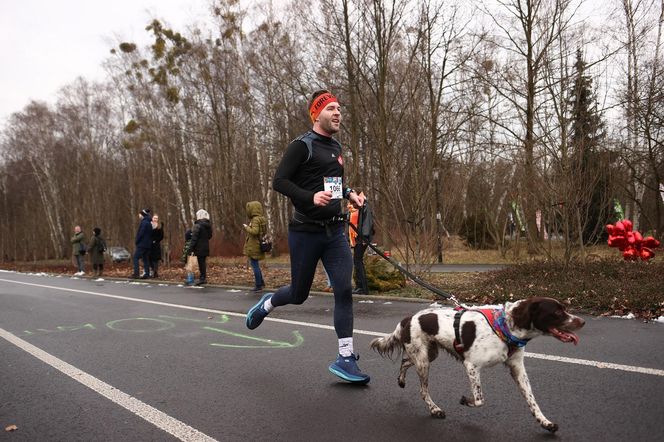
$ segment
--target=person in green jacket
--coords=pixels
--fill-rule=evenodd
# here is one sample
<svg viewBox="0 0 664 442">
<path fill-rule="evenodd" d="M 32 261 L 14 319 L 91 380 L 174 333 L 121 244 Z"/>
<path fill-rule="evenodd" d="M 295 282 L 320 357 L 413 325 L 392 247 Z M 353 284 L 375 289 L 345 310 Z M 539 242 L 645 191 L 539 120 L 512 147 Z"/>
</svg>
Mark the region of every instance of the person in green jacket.
<svg viewBox="0 0 664 442">
<path fill-rule="evenodd" d="M 263 215 L 263 209 L 261 203 L 257 201 L 251 201 L 246 204 L 246 213 L 249 220 L 249 224 L 242 224 L 246 233 L 246 237 L 243 250 L 243 254 L 248 257 L 254 273 L 255 285 L 252 291 L 257 292 L 262 290 L 265 285 L 260 267 L 259 261 L 265 259 L 265 253 L 261 250 L 260 243 L 261 238 L 267 233 L 267 223 L 266 219 Z"/>
<path fill-rule="evenodd" d="M 70 240 L 72 247 L 73 256 L 78 270 L 73 276 L 81 276 L 85 274 L 84 269 L 84 256 L 86 252 L 85 237 L 84 233 L 83 233 L 81 228 L 78 224 L 74 229 L 74 234 Z"/>
</svg>

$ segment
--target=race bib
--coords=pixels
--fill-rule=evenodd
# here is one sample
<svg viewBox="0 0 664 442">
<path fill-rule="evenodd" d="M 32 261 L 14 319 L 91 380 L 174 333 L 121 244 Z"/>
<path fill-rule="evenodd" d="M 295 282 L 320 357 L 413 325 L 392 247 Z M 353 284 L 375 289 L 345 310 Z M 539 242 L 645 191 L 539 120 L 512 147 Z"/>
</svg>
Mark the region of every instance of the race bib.
<svg viewBox="0 0 664 442">
<path fill-rule="evenodd" d="M 342 184 L 342 177 L 324 177 L 324 190 L 332 192 L 332 199 L 343 199 Z"/>
</svg>

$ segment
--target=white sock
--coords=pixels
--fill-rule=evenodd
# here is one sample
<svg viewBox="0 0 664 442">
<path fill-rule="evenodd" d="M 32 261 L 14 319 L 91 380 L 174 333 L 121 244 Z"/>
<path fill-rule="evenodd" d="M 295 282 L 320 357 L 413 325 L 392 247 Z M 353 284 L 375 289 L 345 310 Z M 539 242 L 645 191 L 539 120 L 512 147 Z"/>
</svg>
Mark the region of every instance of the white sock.
<svg viewBox="0 0 664 442">
<path fill-rule="evenodd" d="M 350 357 L 353 352 L 353 340 L 352 336 L 347 338 L 342 338 L 338 340 L 339 342 L 339 354 L 344 357 Z"/>
<path fill-rule="evenodd" d="M 271 298 L 270 298 L 265 301 L 264 300 L 263 308 L 265 311 L 269 313 L 270 312 L 274 309 L 274 307 L 271 302 Z"/>
</svg>

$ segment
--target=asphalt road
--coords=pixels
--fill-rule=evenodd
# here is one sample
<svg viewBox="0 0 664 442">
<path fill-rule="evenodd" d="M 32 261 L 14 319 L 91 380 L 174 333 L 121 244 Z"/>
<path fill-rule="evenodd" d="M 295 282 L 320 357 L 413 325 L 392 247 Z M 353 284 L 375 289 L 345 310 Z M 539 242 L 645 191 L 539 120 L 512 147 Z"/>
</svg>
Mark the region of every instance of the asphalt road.
<svg viewBox="0 0 664 442">
<path fill-rule="evenodd" d="M 359 387 L 340 382 L 326 370 L 336 354 L 336 338 L 332 329 L 332 297 L 312 295 L 305 304 L 277 309 L 257 331 L 246 330 L 243 316 L 259 295 L 213 287 L 195 288 L 0 272 L 0 441 L 78 441 L 214 440 L 327 441 L 501 440 L 664 441 L 664 324 L 647 324 L 634 320 L 587 317 L 578 347 L 544 337 L 528 343 L 526 365 L 535 394 L 545 415 L 561 427 L 556 435 L 549 434 L 535 422 L 504 366 L 483 371 L 483 383 L 487 404 L 476 410 L 459 405 L 460 396 L 469 392 L 468 381 L 460 364 L 448 357 L 440 357 L 431 368 L 431 396 L 447 413 L 446 420 L 432 419 L 419 395 L 416 373 L 409 372 L 405 390 L 397 387 L 398 365 L 371 352 L 367 345 L 373 337 L 392 331 L 400 319 L 426 306 L 422 303 L 355 299 L 355 346 L 361 355 L 360 366 L 373 377 L 369 386 Z M 3 431 L 12 424 L 17 431 Z"/>
</svg>

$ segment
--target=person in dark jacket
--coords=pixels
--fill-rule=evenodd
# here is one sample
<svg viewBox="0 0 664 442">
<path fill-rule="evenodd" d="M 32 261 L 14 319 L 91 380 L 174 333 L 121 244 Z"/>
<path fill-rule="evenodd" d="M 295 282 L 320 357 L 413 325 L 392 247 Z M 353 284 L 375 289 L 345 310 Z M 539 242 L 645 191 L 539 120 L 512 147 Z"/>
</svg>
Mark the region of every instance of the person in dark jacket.
<svg viewBox="0 0 664 442">
<path fill-rule="evenodd" d="M 351 248 L 353 252 L 354 277 L 355 287 L 352 294 L 364 295 L 368 294 L 368 284 L 365 266 L 364 265 L 364 255 L 368 245 L 362 238 L 358 238 L 357 228 L 360 229 L 360 210 L 349 203 L 348 206 L 349 221 L 348 234 Z M 361 191 L 359 195 L 364 195 Z"/>
<path fill-rule="evenodd" d="M 185 270 L 187 263 L 190 253 L 192 234 L 192 230 L 188 228 L 185 232 L 184 239 L 185 241 L 181 258 L 182 263 L 185 264 Z M 185 284 L 188 286 L 194 284 L 194 273 L 187 270 L 185 278 Z"/>
<path fill-rule="evenodd" d="M 243 254 L 248 257 L 254 273 L 255 281 L 254 292 L 261 291 L 265 285 L 260 267 L 259 261 L 265 259 L 265 253 L 261 250 L 260 243 L 261 237 L 267 233 L 267 222 L 263 214 L 263 209 L 261 203 L 257 201 L 251 201 L 246 204 L 246 213 L 249 220 L 249 224 L 242 224 L 246 233 L 246 237 L 243 250 Z"/>
<path fill-rule="evenodd" d="M 152 241 L 149 257 L 152 278 L 158 278 L 159 261 L 162 260 L 162 255 L 161 242 L 164 238 L 163 223 L 159 221 L 159 215 L 153 215 L 151 223 L 152 229 L 151 235 Z"/>
<path fill-rule="evenodd" d="M 192 237 L 190 247 L 190 253 L 197 257 L 199 269 L 199 279 L 196 283 L 196 285 L 202 285 L 206 283 L 206 259 L 209 255 L 209 240 L 211 239 L 213 232 L 208 212 L 203 209 L 201 209 L 196 212 L 196 217 L 197 219 L 192 230 Z"/>
<path fill-rule="evenodd" d="M 136 237 L 135 244 L 136 247 L 133 259 L 133 271 L 132 278 L 136 279 L 140 278 L 145 279 L 149 278 L 149 255 L 152 243 L 152 223 L 151 225 L 152 214 L 150 209 L 146 208 L 139 213 L 140 222 Z M 140 276 L 139 260 L 143 261 L 144 274 Z"/>
<path fill-rule="evenodd" d="M 88 246 L 88 251 L 91 258 L 92 263 L 94 272 L 94 276 L 101 277 L 103 272 L 104 262 L 105 241 L 101 235 L 101 230 L 98 226 L 93 229 L 93 235 Z"/>
</svg>

